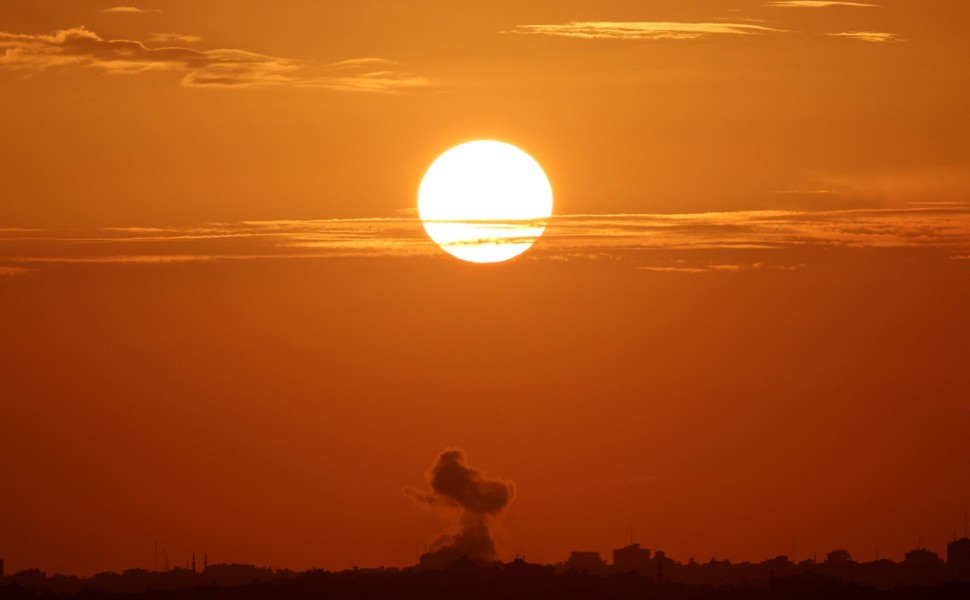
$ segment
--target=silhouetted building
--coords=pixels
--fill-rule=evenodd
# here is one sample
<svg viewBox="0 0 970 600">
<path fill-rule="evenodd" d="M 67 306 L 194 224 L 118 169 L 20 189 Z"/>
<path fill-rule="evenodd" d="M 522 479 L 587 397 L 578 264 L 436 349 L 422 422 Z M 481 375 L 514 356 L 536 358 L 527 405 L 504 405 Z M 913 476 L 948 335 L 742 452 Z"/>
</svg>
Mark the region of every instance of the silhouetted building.
<svg viewBox="0 0 970 600">
<path fill-rule="evenodd" d="M 939 555 L 925 548 L 917 548 L 906 553 L 902 566 L 903 579 L 907 584 L 924 585 L 932 585 L 937 584 L 948 579 L 945 565 Z"/>
<path fill-rule="evenodd" d="M 538 564 L 528 563 L 523 557 L 517 557 L 512 562 L 504 564 L 504 572 L 508 575 L 515 578 L 538 580 L 547 579 L 554 576 L 554 571 L 552 567 Z"/>
<path fill-rule="evenodd" d="M 598 552 L 589 552 L 573 551 L 570 556 L 567 562 L 568 567 L 579 573 L 596 574 L 603 574 L 607 572 L 607 565 L 600 556 Z"/>
<path fill-rule="evenodd" d="M 970 580 L 970 538 L 964 538 L 952 541 L 947 544 L 947 565 L 954 577 L 959 580 Z M 0 562 L 0 573 L 2 573 L 2 562 Z"/>
<path fill-rule="evenodd" d="M 2 559 L 0 559 L 0 577 L 3 577 L 4 575 L 4 563 Z"/>
<path fill-rule="evenodd" d="M 918 548 L 905 553 L 904 564 L 921 567 L 934 567 L 942 565 L 942 561 L 938 554 L 925 548 Z"/>
<path fill-rule="evenodd" d="M 663 551 L 657 551 L 654 556 L 654 561 L 656 564 L 656 579 L 657 583 L 663 584 L 665 581 L 664 562 L 673 562 L 668 559 Z"/>
<path fill-rule="evenodd" d="M 857 573 L 857 563 L 852 559 L 851 555 L 847 550 L 841 549 L 836 549 L 828 553 L 825 560 L 819 565 L 816 572 L 824 575 L 836 577 L 843 581 L 852 580 Z"/>
<path fill-rule="evenodd" d="M 650 554 L 650 550 L 645 548 L 641 548 L 639 544 L 635 543 L 623 548 L 613 550 L 613 568 L 615 572 L 622 573 L 634 572 L 646 574 L 651 572 Z"/>
<path fill-rule="evenodd" d="M 7 583 L 14 583 L 31 590 L 43 590 L 47 580 L 47 576 L 45 572 L 35 568 L 32 568 L 11 574 L 5 578 Z"/>
<path fill-rule="evenodd" d="M 268 581 L 276 578 L 273 569 L 245 564 L 214 564 L 207 567 L 204 581 L 214 583 L 222 586 L 243 585 L 255 581 Z"/>
<path fill-rule="evenodd" d="M 839 567 L 855 564 L 849 552 L 843 549 L 837 549 L 828 553 L 824 564 Z"/>
</svg>

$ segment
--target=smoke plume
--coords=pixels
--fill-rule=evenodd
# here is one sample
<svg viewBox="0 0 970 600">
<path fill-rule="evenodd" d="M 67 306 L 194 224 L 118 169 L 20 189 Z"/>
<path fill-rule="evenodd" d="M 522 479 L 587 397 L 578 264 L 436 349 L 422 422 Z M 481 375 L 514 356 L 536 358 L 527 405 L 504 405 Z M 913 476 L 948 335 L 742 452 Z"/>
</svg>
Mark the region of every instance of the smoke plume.
<svg viewBox="0 0 970 600">
<path fill-rule="evenodd" d="M 418 501 L 430 506 L 451 508 L 459 511 L 457 530 L 445 533 L 436 540 L 429 552 L 421 556 L 421 567 L 440 568 L 450 565 L 462 557 L 478 562 L 492 561 L 496 558 L 495 544 L 489 529 L 489 520 L 498 515 L 508 506 L 515 496 L 514 483 L 495 477 L 491 477 L 479 469 L 468 465 L 466 453 L 460 449 L 447 449 L 438 456 L 428 474 L 431 491 L 424 491 L 409 487 L 404 489 L 407 494 Z"/>
</svg>

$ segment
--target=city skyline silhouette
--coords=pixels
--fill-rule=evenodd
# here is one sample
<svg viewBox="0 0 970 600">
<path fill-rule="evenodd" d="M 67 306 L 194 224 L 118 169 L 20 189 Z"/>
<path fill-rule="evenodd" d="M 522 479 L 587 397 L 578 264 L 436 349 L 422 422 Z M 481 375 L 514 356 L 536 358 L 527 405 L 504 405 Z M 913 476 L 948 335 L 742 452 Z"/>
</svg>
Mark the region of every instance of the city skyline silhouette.
<svg viewBox="0 0 970 600">
<path fill-rule="evenodd" d="M 606 562 L 598 552 L 573 551 L 566 560 L 548 565 L 527 562 L 522 556 L 508 562 L 482 558 L 476 560 L 460 555 L 449 556 L 437 550 L 421 555 L 417 564 L 404 567 L 356 567 L 333 575 L 386 577 L 406 586 L 415 582 L 396 578 L 424 573 L 460 578 L 471 584 L 485 577 L 497 578 L 518 594 L 525 584 L 552 591 L 554 577 L 574 581 L 577 576 L 604 581 L 603 585 L 612 580 L 631 591 L 667 585 L 695 586 L 708 591 L 738 588 L 748 595 L 754 590 L 765 590 L 786 598 L 788 594 L 832 593 L 848 589 L 849 595 L 863 589 L 912 593 L 932 593 L 945 597 L 970 591 L 970 537 L 949 541 L 945 559 L 924 548 L 913 548 L 900 563 L 884 559 L 857 563 L 845 549 L 832 550 L 822 561 L 808 560 L 793 562 L 785 555 L 754 563 L 712 559 L 706 563 L 670 559 L 662 550 L 652 551 L 634 542 L 612 551 L 612 561 Z M 307 581 L 329 575 L 330 571 L 315 569 L 304 572 L 242 564 L 209 563 L 207 553 L 201 568 L 197 569 L 194 555 L 185 565 L 163 570 L 128 569 L 121 573 L 100 573 L 87 579 L 57 574 L 49 575 L 37 569 L 27 569 L 7 576 L 0 568 L 0 597 L 14 597 L 18 594 L 51 592 L 70 595 L 95 592 L 136 594 L 156 590 L 174 592 L 216 586 L 227 590 L 264 583 L 288 580 Z M 406 595 L 413 592 L 398 590 Z"/>
</svg>

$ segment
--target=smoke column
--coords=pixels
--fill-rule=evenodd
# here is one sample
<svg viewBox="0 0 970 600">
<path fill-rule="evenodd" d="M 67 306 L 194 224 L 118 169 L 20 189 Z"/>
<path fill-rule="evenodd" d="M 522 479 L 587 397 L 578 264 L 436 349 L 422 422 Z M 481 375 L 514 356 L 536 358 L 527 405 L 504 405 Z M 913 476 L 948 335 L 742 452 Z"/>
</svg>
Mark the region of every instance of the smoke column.
<svg viewBox="0 0 970 600">
<path fill-rule="evenodd" d="M 511 502 L 515 495 L 514 483 L 495 477 L 491 477 L 479 469 L 468 465 L 466 453 L 460 449 L 446 449 L 437 457 L 428 474 L 431 491 L 423 491 L 411 487 L 405 488 L 405 493 L 418 501 L 431 506 L 456 509 L 460 511 L 457 531 L 445 533 L 432 545 L 431 551 L 421 557 L 421 566 L 429 568 L 443 568 L 463 557 L 481 563 L 492 561 L 496 558 L 495 544 L 488 527 L 489 520 L 500 514 Z"/>
</svg>

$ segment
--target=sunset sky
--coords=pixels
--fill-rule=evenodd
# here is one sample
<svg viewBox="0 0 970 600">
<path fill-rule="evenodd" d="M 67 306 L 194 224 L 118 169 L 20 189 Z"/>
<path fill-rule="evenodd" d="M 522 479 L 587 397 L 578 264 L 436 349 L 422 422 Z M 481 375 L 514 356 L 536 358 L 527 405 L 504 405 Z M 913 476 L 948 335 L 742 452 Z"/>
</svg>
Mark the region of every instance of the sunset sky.
<svg viewBox="0 0 970 600">
<path fill-rule="evenodd" d="M 952 0 L 841 2 L 740 0 L 371 1 L 160 0 L 133 6 L 83 0 L 0 0 L 0 554 L 8 573 L 31 567 L 73 574 L 151 566 L 155 539 L 174 565 L 207 551 L 211 562 L 241 562 L 298 569 L 410 564 L 453 518 L 409 498 L 442 449 L 463 448 L 470 463 L 514 483 L 515 498 L 492 528 L 501 559 L 559 562 L 572 550 L 608 551 L 635 539 L 678 560 L 807 558 L 845 547 L 856 559 L 899 558 L 919 540 L 939 553 L 970 512 L 970 110 L 970 4 Z M 437 155 L 476 138 L 505 141 L 527 151 L 543 168 L 554 191 L 554 215 L 534 248 L 509 262 L 484 266 L 458 261 L 429 240 L 416 213 L 417 187 Z"/>
</svg>

